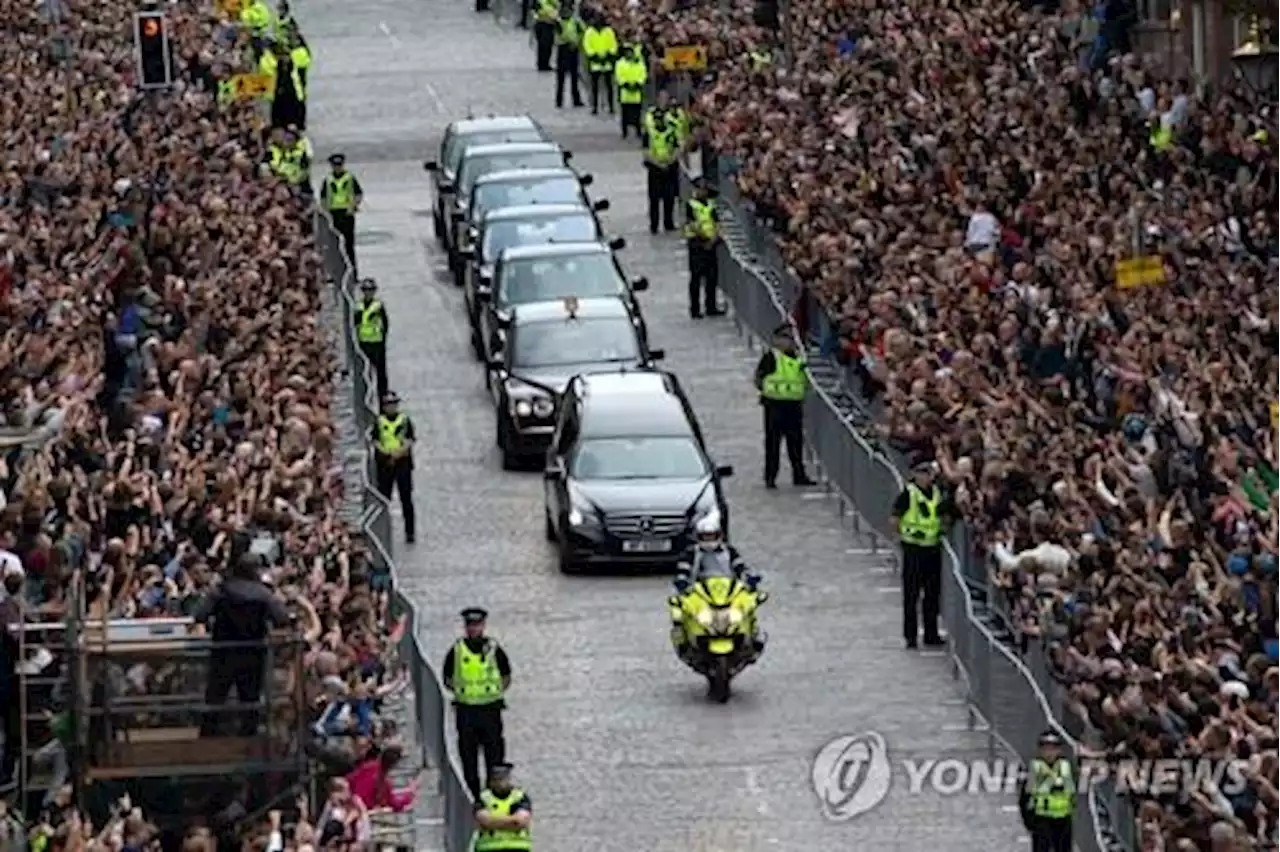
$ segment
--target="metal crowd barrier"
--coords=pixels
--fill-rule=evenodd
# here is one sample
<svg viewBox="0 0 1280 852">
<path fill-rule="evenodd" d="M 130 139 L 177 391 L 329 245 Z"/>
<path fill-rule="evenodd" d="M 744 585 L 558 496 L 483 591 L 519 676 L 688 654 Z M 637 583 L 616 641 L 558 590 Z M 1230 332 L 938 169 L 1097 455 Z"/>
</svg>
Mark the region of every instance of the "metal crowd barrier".
<svg viewBox="0 0 1280 852">
<path fill-rule="evenodd" d="M 446 729 L 449 704 L 440 677 L 431 664 L 419 638 L 419 614 L 412 602 L 399 591 L 391 548 L 392 532 L 390 503 L 376 490 L 373 455 L 366 447 L 363 483 L 363 512 L 358 526 L 367 542 L 374 572 L 391 585 L 391 623 L 402 617 L 408 620 L 397 653 L 411 672 L 415 704 L 417 741 L 423 748 L 423 762 L 438 769 L 445 847 L 448 852 L 467 852 L 471 851 L 474 822 L 473 800 L 462 779 L 462 772 L 448 750 Z M 357 427 L 366 435 L 376 420 L 378 408 L 374 370 L 355 339 L 356 281 L 329 215 L 317 208 L 315 215 L 315 236 L 322 255 L 327 278 L 333 285 L 341 309 L 346 362 L 353 378 Z"/>
<path fill-rule="evenodd" d="M 985 564 L 973 555 L 968 529 L 959 524 L 944 548 L 942 614 L 947 632 L 947 648 L 953 675 L 965 691 L 971 728 L 987 733 L 989 751 L 1028 761 L 1034 756 L 1040 734 L 1051 728 L 1064 737 L 1078 757 L 1083 753 L 1087 726 L 1065 712 L 1061 688 L 1054 681 L 1039 642 L 1025 658 L 998 612 L 993 610 Z M 809 356 L 813 391 L 805 402 L 805 441 L 825 488 L 834 498 L 839 517 L 850 521 L 854 535 L 867 539 L 874 553 L 882 550 L 896 559 L 897 532 L 890 524 L 892 503 L 904 486 L 904 476 L 890 453 L 858 431 L 865 416 L 857 410 L 840 373 L 821 357 Z M 808 350 L 814 315 L 805 330 L 797 328 L 792 312 L 807 293 L 785 264 L 769 229 L 728 178 L 736 171 L 736 163 L 719 159 L 713 176 L 725 214 L 724 240 L 719 248 L 719 286 L 731 305 L 734 324 L 749 346 L 768 346 L 775 328 L 789 323 L 802 349 Z M 1094 787 L 1080 801 L 1075 820 L 1075 845 L 1082 852 L 1134 851 L 1130 805 L 1105 787 Z M 1127 825 L 1121 837 L 1110 827 L 1120 816 Z M 820 320 L 831 328 L 825 313 Z"/>
</svg>

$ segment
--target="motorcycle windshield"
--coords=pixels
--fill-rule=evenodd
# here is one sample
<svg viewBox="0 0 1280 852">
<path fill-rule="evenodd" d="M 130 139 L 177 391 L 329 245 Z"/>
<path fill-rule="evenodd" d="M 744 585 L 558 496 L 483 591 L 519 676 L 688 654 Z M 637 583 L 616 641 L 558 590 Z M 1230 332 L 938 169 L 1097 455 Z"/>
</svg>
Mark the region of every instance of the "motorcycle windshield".
<svg viewBox="0 0 1280 852">
<path fill-rule="evenodd" d="M 730 605 L 737 592 L 737 581 L 732 577 L 714 576 L 710 577 L 704 576 L 699 579 L 699 584 L 708 602 L 715 607 L 724 607 Z"/>
</svg>

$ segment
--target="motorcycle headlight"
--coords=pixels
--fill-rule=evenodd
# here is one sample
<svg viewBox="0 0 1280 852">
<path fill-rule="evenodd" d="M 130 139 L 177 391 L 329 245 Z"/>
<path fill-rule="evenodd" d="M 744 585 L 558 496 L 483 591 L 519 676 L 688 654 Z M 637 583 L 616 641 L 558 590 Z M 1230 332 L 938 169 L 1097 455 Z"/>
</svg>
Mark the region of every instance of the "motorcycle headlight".
<svg viewBox="0 0 1280 852">
<path fill-rule="evenodd" d="M 529 417 L 533 412 L 533 405 L 527 400 L 518 400 L 513 402 L 512 406 L 512 410 L 515 415 L 519 417 Z"/>
<path fill-rule="evenodd" d="M 735 607 L 724 611 L 728 621 L 731 626 L 736 626 L 742 622 L 743 618 L 743 613 Z"/>
<path fill-rule="evenodd" d="M 710 609 L 704 609 L 699 611 L 695 617 L 698 624 L 706 628 L 710 628 L 714 620 L 714 612 Z"/>
<path fill-rule="evenodd" d="M 555 403 L 552 399 L 545 397 L 539 397 L 532 402 L 532 413 L 536 416 L 542 418 L 550 417 L 554 413 L 555 407 Z"/>
</svg>

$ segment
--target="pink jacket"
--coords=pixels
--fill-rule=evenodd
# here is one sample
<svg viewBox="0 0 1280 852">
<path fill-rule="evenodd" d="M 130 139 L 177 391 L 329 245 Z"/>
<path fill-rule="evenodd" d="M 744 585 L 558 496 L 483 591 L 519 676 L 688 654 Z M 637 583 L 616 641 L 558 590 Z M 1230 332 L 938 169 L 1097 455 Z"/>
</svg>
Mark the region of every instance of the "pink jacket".
<svg viewBox="0 0 1280 852">
<path fill-rule="evenodd" d="M 397 812 L 405 811 L 414 804 L 415 792 L 410 789 L 397 791 L 392 788 L 390 781 L 383 772 L 380 762 L 377 758 L 371 758 L 359 764 L 346 778 L 352 793 L 369 809 L 389 808 Z"/>
</svg>

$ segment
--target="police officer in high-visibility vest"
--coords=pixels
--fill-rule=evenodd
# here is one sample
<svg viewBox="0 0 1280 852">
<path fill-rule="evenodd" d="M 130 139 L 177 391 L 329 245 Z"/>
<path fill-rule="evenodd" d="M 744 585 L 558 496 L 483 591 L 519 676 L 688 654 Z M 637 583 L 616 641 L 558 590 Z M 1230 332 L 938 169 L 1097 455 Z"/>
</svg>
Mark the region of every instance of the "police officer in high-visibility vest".
<svg viewBox="0 0 1280 852">
<path fill-rule="evenodd" d="M 799 354 L 791 328 L 785 324 L 774 330 L 773 348 L 762 356 L 756 367 L 754 381 L 759 392 L 764 412 L 764 428 L 765 448 L 764 479 L 766 488 L 775 489 L 780 466 L 780 450 L 784 440 L 795 486 L 806 486 L 814 484 L 805 471 L 803 455 L 803 405 L 808 389 L 808 378 L 803 357 Z"/>
<path fill-rule="evenodd" d="M 684 229 L 688 253 L 689 273 L 688 295 L 690 317 L 699 320 L 704 315 L 714 317 L 725 313 L 717 304 L 717 247 L 720 241 L 718 208 L 705 178 L 699 178 L 695 181 L 692 194 L 685 204 L 686 223 Z"/>
<path fill-rule="evenodd" d="M 513 766 L 505 762 L 493 766 L 490 770 L 488 783 L 475 802 L 475 828 L 473 852 L 528 852 L 532 849 L 531 826 L 532 815 L 531 802 L 526 793 L 512 784 L 510 777 Z"/>
<path fill-rule="evenodd" d="M 896 498 L 891 511 L 891 520 L 898 527 L 902 552 L 903 632 L 907 649 L 918 648 L 919 630 L 923 628 L 923 642 L 928 647 L 941 647 L 944 643 L 939 631 L 942 560 L 942 541 L 955 514 L 955 508 L 934 481 L 934 466 L 932 462 L 921 462 L 913 468 L 912 480 Z"/>
<path fill-rule="evenodd" d="M 322 185 L 320 197 L 333 222 L 334 226 L 342 241 L 342 247 L 351 266 L 354 275 L 357 268 L 355 248 L 355 216 L 358 211 L 363 198 L 362 188 L 358 180 L 345 168 L 345 155 L 336 152 L 329 157 L 331 172 L 325 179 Z"/>
<path fill-rule="evenodd" d="M 1020 790 L 1020 808 L 1024 824 L 1030 833 L 1032 842 L 1032 852 L 1072 852 L 1072 826 L 1077 796 L 1077 786 L 1074 767 L 1066 755 L 1062 738 L 1056 731 L 1048 730 L 1040 736 L 1038 753 L 1031 763 Z"/>
<path fill-rule="evenodd" d="M 583 51 L 586 56 L 590 80 L 591 112 L 598 115 L 601 98 L 606 101 L 608 110 L 611 115 L 615 112 L 614 88 L 612 81 L 615 64 L 618 58 L 618 44 L 616 34 L 602 14 L 594 13 L 588 18 L 588 25 L 583 36 Z"/>
<path fill-rule="evenodd" d="M 556 51 L 555 68 L 555 107 L 562 108 L 564 104 L 564 90 L 566 79 L 570 84 L 573 107 L 580 107 L 584 105 L 580 90 L 579 77 L 581 45 L 585 27 L 582 20 L 573 9 L 573 0 L 564 0 L 563 11 L 559 18 L 555 38 Z"/>
<path fill-rule="evenodd" d="M 647 173 L 648 217 L 650 233 L 657 234 L 660 217 L 665 231 L 674 231 L 676 227 L 674 219 L 675 201 L 679 193 L 679 155 L 682 138 L 681 114 L 671 106 L 667 91 L 659 91 L 656 105 L 646 112 L 642 124 L 642 138 L 645 145 L 644 161 Z"/>
<path fill-rule="evenodd" d="M 375 470 L 378 491 L 389 501 L 394 491 L 398 491 L 403 514 L 406 542 L 413 544 L 416 538 L 416 519 L 413 501 L 413 466 L 412 449 L 416 439 L 414 427 L 408 415 L 399 410 L 399 397 L 393 392 L 388 392 L 381 397 L 381 410 L 370 435 L 374 450 Z"/>
<path fill-rule="evenodd" d="M 389 322 L 384 304 L 377 297 L 377 285 L 373 278 L 366 278 L 360 282 L 360 297 L 355 310 L 356 335 L 360 349 L 369 361 L 375 375 L 378 397 L 381 399 L 388 389 L 386 354 L 386 337 L 389 330 Z"/>
<path fill-rule="evenodd" d="M 458 750 L 466 784 L 475 798 L 479 799 L 481 790 L 478 767 L 482 751 L 488 779 L 492 781 L 494 769 L 505 760 L 502 712 L 505 708 L 505 693 L 510 687 L 512 670 L 509 658 L 497 641 L 485 635 L 487 611 L 476 606 L 461 611 L 465 634 L 446 653 L 441 672 L 445 688 L 452 692 L 455 711 Z"/>
<path fill-rule="evenodd" d="M 240 22 L 254 39 L 263 39 L 270 35 L 275 24 L 276 18 L 269 5 L 261 0 L 251 0 L 243 6 L 239 16 Z"/>
<path fill-rule="evenodd" d="M 552 71 L 551 59 L 560 20 L 560 10 L 558 0 L 536 0 L 537 4 L 535 14 L 534 33 L 536 48 L 536 67 L 538 71 Z"/>
<path fill-rule="evenodd" d="M 632 44 L 627 46 L 614 66 L 614 79 L 618 89 L 618 99 L 621 115 L 621 137 L 627 140 L 629 130 L 633 129 L 643 140 L 642 119 L 642 106 L 648 78 L 648 70 L 641 45 Z"/>
</svg>

